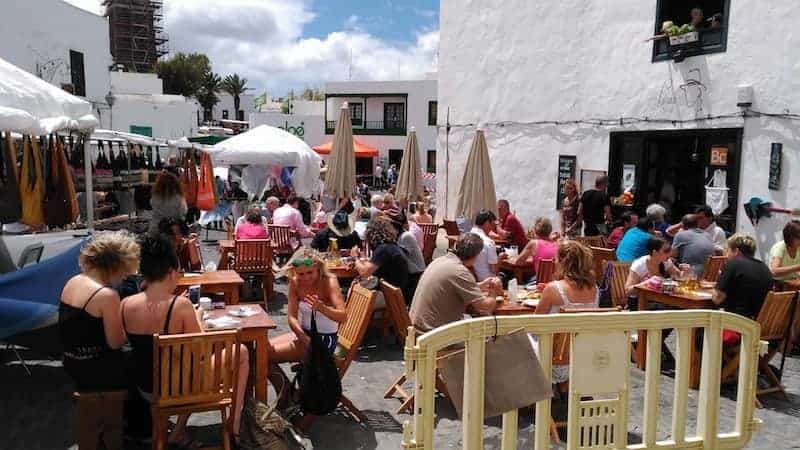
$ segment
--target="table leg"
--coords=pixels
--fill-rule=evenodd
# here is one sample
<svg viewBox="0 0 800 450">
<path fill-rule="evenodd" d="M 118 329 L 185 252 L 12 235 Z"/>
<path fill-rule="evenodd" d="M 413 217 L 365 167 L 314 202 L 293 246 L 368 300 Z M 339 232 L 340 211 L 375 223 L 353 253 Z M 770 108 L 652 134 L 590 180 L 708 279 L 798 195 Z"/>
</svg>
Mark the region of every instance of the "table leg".
<svg viewBox="0 0 800 450">
<path fill-rule="evenodd" d="M 220 252 L 220 258 L 219 260 L 217 269 L 220 270 L 227 270 L 229 265 L 229 258 L 230 250 L 226 248 Z"/>
<path fill-rule="evenodd" d="M 696 339 L 697 333 L 695 327 L 690 330 L 690 360 L 689 383 L 689 387 L 692 389 L 699 389 L 701 370 L 701 352 L 698 348 Z"/>
<path fill-rule="evenodd" d="M 267 389 L 269 364 L 268 335 L 266 331 L 263 333 L 259 333 L 259 334 L 255 341 L 255 394 L 257 399 L 267 404 L 268 389 Z"/>
<path fill-rule="evenodd" d="M 646 364 L 646 352 L 647 334 L 646 330 L 639 329 L 638 332 L 638 336 L 635 353 L 636 364 L 639 369 L 645 370 Z M 639 292 L 638 299 L 638 311 L 647 311 L 648 307 L 648 300 L 646 294 L 643 292 Z"/>
<path fill-rule="evenodd" d="M 226 298 L 226 302 L 231 305 L 235 305 L 239 304 L 239 286 L 234 284 L 227 286 Z"/>
</svg>

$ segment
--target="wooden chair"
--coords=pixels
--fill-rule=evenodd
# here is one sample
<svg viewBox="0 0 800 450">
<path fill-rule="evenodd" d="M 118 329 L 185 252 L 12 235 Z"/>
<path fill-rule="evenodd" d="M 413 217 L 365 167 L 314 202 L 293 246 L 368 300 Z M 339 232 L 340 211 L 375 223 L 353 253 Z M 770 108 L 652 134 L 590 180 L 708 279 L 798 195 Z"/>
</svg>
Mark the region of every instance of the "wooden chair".
<svg viewBox="0 0 800 450">
<path fill-rule="evenodd" d="M 627 263 L 612 261 L 611 279 L 609 281 L 610 289 L 611 293 L 612 305 L 626 307 L 628 295 L 625 292 L 625 285 L 630 271 L 631 263 Z"/>
<path fill-rule="evenodd" d="M 230 220 L 226 218 L 224 222 L 224 226 L 226 233 L 227 236 L 227 240 L 234 240 L 235 238 L 235 230 L 234 223 Z"/>
<path fill-rule="evenodd" d="M 445 229 L 448 240 L 448 248 L 452 249 L 456 241 L 460 235 L 460 231 L 456 222 L 451 220 L 447 220 L 443 220 L 442 228 Z"/>
<path fill-rule="evenodd" d="M 785 389 L 780 380 L 768 364 L 781 347 L 781 343 L 789 339 L 792 316 L 797 306 L 797 292 L 792 290 L 787 292 L 769 292 L 756 319 L 760 326 L 760 340 L 770 342 L 768 353 L 758 358 L 758 370 L 769 383 L 768 387 L 756 390 L 756 396 L 779 392 L 784 398 L 788 399 Z M 726 382 L 735 377 L 738 368 L 740 352 L 740 348 L 738 344 L 725 349 L 725 359 L 721 374 L 722 381 Z"/>
<path fill-rule="evenodd" d="M 239 331 L 220 331 L 205 333 L 184 334 L 164 336 L 154 335 L 152 416 L 153 428 L 152 449 L 157 450 L 166 449 L 168 420 L 170 416 L 218 410 L 222 416 L 223 449 L 231 450 L 232 431 L 239 366 Z"/>
<path fill-rule="evenodd" d="M 262 279 L 263 299 L 266 307 L 273 291 L 273 283 L 274 277 L 272 269 L 273 255 L 273 249 L 269 239 L 260 239 L 258 240 L 239 240 L 235 241 L 235 246 L 233 255 L 231 255 L 232 263 L 230 268 L 244 277 L 249 276 L 260 276 Z"/>
<path fill-rule="evenodd" d="M 425 235 L 432 233 L 437 234 L 440 226 L 438 224 L 430 223 L 418 223 L 417 225 L 420 227 Z"/>
<path fill-rule="evenodd" d="M 543 259 L 539 261 L 537 273 L 537 278 L 536 282 L 545 284 L 555 280 L 555 263 L 553 259 Z"/>
<path fill-rule="evenodd" d="M 615 250 L 599 247 L 590 247 L 592 252 L 595 265 L 595 274 L 598 286 L 602 284 L 606 266 L 609 261 L 616 261 Z"/>
<path fill-rule="evenodd" d="M 433 258 L 433 255 L 436 248 L 436 244 L 438 233 L 436 232 L 428 233 L 430 232 L 425 232 L 424 237 L 424 244 L 422 252 L 424 260 L 426 265 L 430 264 Z"/>
<path fill-rule="evenodd" d="M 596 236 L 582 236 L 576 237 L 576 241 L 586 246 L 591 247 L 596 247 L 605 248 L 606 244 L 605 237 L 600 235 Z"/>
<path fill-rule="evenodd" d="M 701 278 L 702 281 L 716 282 L 718 279 L 722 268 L 727 260 L 726 256 L 710 256 L 707 260 L 705 264 L 703 272 Z"/>
<path fill-rule="evenodd" d="M 76 405 L 75 414 L 75 438 L 80 450 L 92 450 L 100 448 L 99 442 L 104 443 L 102 448 L 111 449 L 123 449 L 123 405 L 128 391 L 122 390 L 113 391 L 86 391 L 73 393 L 73 399 Z"/>
<path fill-rule="evenodd" d="M 356 355 L 372 318 L 375 300 L 377 292 L 367 289 L 355 283 L 349 292 L 346 304 L 347 320 L 339 326 L 337 350 L 335 356 L 336 363 L 340 378 L 343 378 Z M 344 409 L 361 423 L 366 423 L 366 417 L 343 393 L 340 402 Z"/>
<path fill-rule="evenodd" d="M 295 243 L 293 240 L 295 233 L 290 226 L 284 226 L 280 225 L 268 224 L 268 235 L 273 247 L 273 257 L 279 266 L 283 266 L 299 247 L 300 246 L 299 242 Z"/>
</svg>

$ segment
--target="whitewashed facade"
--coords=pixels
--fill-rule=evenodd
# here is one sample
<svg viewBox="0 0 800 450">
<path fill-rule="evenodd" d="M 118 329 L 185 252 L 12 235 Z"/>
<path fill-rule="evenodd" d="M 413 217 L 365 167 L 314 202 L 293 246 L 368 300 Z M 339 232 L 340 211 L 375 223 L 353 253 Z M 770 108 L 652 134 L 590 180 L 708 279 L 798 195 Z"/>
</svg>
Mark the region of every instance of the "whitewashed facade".
<svg viewBox="0 0 800 450">
<path fill-rule="evenodd" d="M 742 117 L 737 98 L 740 85 L 751 85 L 754 92 L 752 110 L 780 114 L 800 111 L 800 80 L 796 58 L 800 37 L 796 30 L 800 2 L 781 0 L 766 3 L 754 0 L 720 1 L 727 41 L 724 51 L 689 57 L 680 62 L 669 60 L 654 62 L 653 44 L 642 42 L 653 34 L 662 17 L 656 10 L 665 2 L 575 0 L 532 3 L 526 0 L 488 0 L 481 2 L 442 0 L 439 63 L 439 125 L 443 125 L 449 108 L 451 133 L 440 127 L 438 138 L 438 206 L 452 218 L 458 189 L 475 125 L 484 123 L 498 197 L 507 198 L 527 226 L 539 215 L 559 218 L 555 210 L 558 155 L 576 155 L 578 179 L 582 169 L 611 170 L 612 182 L 620 169 L 613 155 L 621 132 L 733 129 L 731 156 L 727 170 L 729 187 L 738 195 L 730 217 L 735 215 L 734 230 L 754 231 L 741 205 L 752 197 L 770 198 L 779 206 L 800 207 L 800 151 L 800 122 L 784 117 Z M 783 144 L 783 164 L 779 190 L 768 190 L 771 143 Z M 767 250 L 788 218 L 763 219 L 757 230 L 762 250 Z M 675 167 L 679 183 L 689 169 L 679 165 Z M 596 119 L 611 119 L 601 125 L 591 122 Z M 730 115 L 735 117 L 695 120 Z"/>
<path fill-rule="evenodd" d="M 219 101 L 213 108 L 213 119 L 218 120 L 223 119 L 248 121 L 252 113 L 256 112 L 254 101 L 255 95 L 249 93 L 240 95 L 240 103 L 239 110 L 242 111 L 243 117 L 242 119 L 237 118 L 234 106 L 234 100 L 232 96 L 226 92 L 222 91 L 217 94 Z"/>
<path fill-rule="evenodd" d="M 401 81 L 362 81 L 328 82 L 325 87 L 326 98 L 325 107 L 325 142 L 332 140 L 336 121 L 342 104 L 346 101 L 350 105 L 354 137 L 361 143 L 379 149 L 379 161 L 382 165 L 391 162 L 398 165 L 406 144 L 408 131 L 414 126 L 417 134 L 421 161 L 423 172 L 429 168 L 427 163 L 429 155 L 435 165 L 436 143 L 436 126 L 429 124 L 429 107 L 437 102 L 437 84 L 435 74 L 430 74 L 423 80 Z M 357 104 L 361 110 L 360 117 L 355 110 Z M 395 105 L 387 107 L 387 103 Z"/>
<path fill-rule="evenodd" d="M 293 114 L 284 114 L 279 111 L 273 112 L 260 112 L 252 113 L 249 117 L 249 125 L 251 129 L 261 125 L 267 125 L 283 129 L 288 132 L 298 137 L 312 147 L 317 146 L 325 142 L 324 117 L 322 114 L 315 115 Z"/>
</svg>

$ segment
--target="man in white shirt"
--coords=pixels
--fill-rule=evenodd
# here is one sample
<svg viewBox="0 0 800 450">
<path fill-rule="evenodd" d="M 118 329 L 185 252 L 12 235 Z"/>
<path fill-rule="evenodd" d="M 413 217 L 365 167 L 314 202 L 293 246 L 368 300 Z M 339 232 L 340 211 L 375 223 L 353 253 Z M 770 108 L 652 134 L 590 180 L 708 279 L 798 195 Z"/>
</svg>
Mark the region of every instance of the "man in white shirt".
<svg viewBox="0 0 800 450">
<path fill-rule="evenodd" d="M 373 187 L 378 188 L 382 187 L 383 185 L 383 170 L 380 164 L 376 164 L 375 168 L 374 175 Z"/>
<path fill-rule="evenodd" d="M 476 216 L 474 225 L 471 232 L 481 237 L 484 243 L 483 249 L 474 264 L 473 269 L 476 279 L 479 283 L 488 278 L 495 276 L 497 272 L 498 261 L 498 257 L 495 243 L 488 235 L 493 228 L 497 217 L 490 211 L 481 211 Z"/>
<path fill-rule="evenodd" d="M 725 231 L 714 222 L 714 216 L 713 212 L 709 206 L 705 205 L 698 208 L 696 212 L 697 222 L 697 228 L 702 230 L 709 239 L 714 245 L 715 254 L 722 254 L 727 247 L 727 237 Z M 667 234 L 674 237 L 679 232 L 684 229 L 683 224 L 680 222 L 667 228 Z"/>
</svg>

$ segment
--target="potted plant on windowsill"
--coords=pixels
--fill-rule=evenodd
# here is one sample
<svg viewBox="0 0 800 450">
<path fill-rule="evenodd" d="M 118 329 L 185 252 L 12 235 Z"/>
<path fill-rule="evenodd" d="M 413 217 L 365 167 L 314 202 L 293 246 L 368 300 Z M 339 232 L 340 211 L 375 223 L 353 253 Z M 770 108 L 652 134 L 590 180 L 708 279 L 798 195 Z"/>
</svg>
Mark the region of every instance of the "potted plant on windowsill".
<svg viewBox="0 0 800 450">
<path fill-rule="evenodd" d="M 679 27 L 670 21 L 663 23 L 662 30 L 669 39 L 670 46 L 675 46 L 693 43 L 699 41 L 699 34 L 693 25 L 689 24 L 685 24 Z"/>
</svg>

